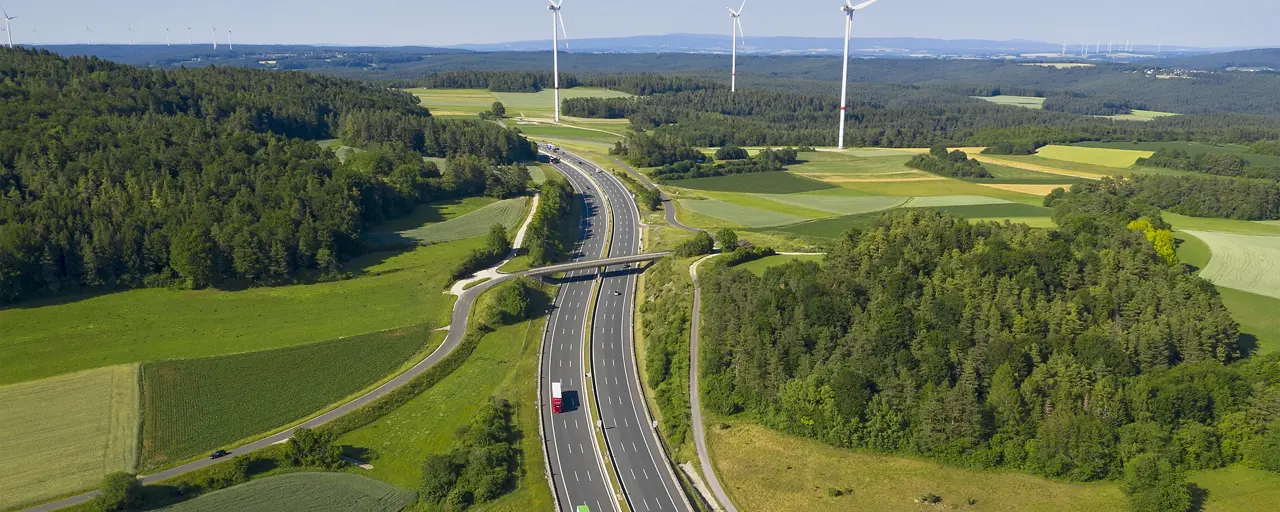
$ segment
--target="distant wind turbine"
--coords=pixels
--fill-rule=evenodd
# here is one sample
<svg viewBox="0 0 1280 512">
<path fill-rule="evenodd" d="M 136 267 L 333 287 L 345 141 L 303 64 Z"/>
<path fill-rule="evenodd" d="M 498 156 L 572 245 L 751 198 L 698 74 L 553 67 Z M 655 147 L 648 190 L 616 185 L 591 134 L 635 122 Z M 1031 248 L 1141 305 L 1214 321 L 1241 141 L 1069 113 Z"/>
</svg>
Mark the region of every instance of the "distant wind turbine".
<svg viewBox="0 0 1280 512">
<path fill-rule="evenodd" d="M 553 0 L 548 0 L 548 9 L 553 13 L 553 76 L 555 96 L 555 121 L 559 123 L 561 110 L 559 84 L 558 63 L 558 57 L 559 37 L 563 32 L 566 43 L 566 49 L 568 49 L 568 40 L 561 12 L 562 0 L 558 3 Z"/>
<path fill-rule="evenodd" d="M 192 28 L 193 27 L 189 26 L 187 27 L 188 31 L 188 44 L 191 45 L 193 44 L 192 33 Z"/>
<path fill-rule="evenodd" d="M 133 34 L 132 29 L 130 24 L 128 27 L 129 41 L 129 45 L 132 46 L 133 44 Z"/>
<path fill-rule="evenodd" d="M 857 5 L 853 5 L 850 0 L 846 0 L 842 9 L 846 16 L 845 27 L 841 97 L 839 116 L 838 150 L 844 150 L 844 144 L 847 102 L 848 67 L 849 63 L 849 47 L 854 15 L 856 11 L 864 9 L 878 0 L 869 0 Z"/>
<path fill-rule="evenodd" d="M 1108 46 L 1108 52 L 1106 53 L 1110 54 L 1113 53 L 1113 41 L 1109 41 Z"/>
<path fill-rule="evenodd" d="M 1069 43 L 1065 42 L 1062 45 L 1062 50 L 1061 55 L 1065 56 L 1067 53 L 1067 48 L 1068 44 Z"/>
<path fill-rule="evenodd" d="M 232 28 L 228 28 L 228 48 L 229 50 L 233 50 L 232 32 Z"/>
<path fill-rule="evenodd" d="M 166 46 L 171 46 L 170 34 L 170 30 L 167 26 L 165 29 L 166 35 Z"/>
<path fill-rule="evenodd" d="M 740 22 L 740 16 L 742 11 L 745 6 L 746 0 L 744 0 L 737 11 L 727 7 L 731 15 L 733 26 L 733 33 L 731 37 L 732 56 L 731 81 L 731 92 L 736 92 L 736 56 L 739 38 L 742 40 L 742 44 L 745 49 L 745 37 L 742 30 Z"/>
<path fill-rule="evenodd" d="M 87 43 L 88 45 L 92 45 L 92 30 L 86 25 Z"/>
<path fill-rule="evenodd" d="M 212 26 L 212 30 L 213 48 L 215 51 L 217 48 L 217 33 L 216 26 Z"/>
<path fill-rule="evenodd" d="M 4 27 L 6 34 L 9 48 L 13 48 L 13 43 L 12 30 L 10 26 L 10 21 L 17 18 L 14 16 L 9 16 L 2 6 L 0 6 L 0 11 L 3 15 L 4 21 Z"/>
</svg>

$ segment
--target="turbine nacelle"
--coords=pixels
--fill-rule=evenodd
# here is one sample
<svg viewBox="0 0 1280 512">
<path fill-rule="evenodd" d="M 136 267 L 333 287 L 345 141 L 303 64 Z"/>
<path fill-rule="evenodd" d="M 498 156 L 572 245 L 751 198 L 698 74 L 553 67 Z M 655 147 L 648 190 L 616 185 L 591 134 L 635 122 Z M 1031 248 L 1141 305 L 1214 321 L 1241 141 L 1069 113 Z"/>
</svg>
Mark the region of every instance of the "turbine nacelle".
<svg viewBox="0 0 1280 512">
<path fill-rule="evenodd" d="M 557 2 L 551 1 L 553 0 L 548 0 L 548 9 L 552 11 L 560 11 L 563 1 Z"/>
<path fill-rule="evenodd" d="M 851 0 L 846 0 L 845 5 L 841 7 L 843 11 L 851 14 L 855 11 L 865 8 L 879 0 L 869 0 L 862 3 L 856 5 L 852 4 Z"/>
</svg>

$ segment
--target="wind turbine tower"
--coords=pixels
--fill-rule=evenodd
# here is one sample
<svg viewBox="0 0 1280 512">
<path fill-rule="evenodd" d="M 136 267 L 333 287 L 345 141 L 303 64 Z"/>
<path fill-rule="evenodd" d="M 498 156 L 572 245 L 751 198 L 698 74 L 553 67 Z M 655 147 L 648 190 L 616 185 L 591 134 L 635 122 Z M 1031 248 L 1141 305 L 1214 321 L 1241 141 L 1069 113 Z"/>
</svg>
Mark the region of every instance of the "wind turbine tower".
<svg viewBox="0 0 1280 512">
<path fill-rule="evenodd" d="M 17 18 L 14 16 L 9 16 L 6 11 L 5 12 L 1 6 L 0 11 L 3 15 L 4 21 L 4 29 L 6 33 L 8 47 L 13 48 L 13 43 L 12 30 L 10 26 L 10 21 Z"/>
<path fill-rule="evenodd" d="M 740 15 L 745 5 L 746 0 L 744 0 L 737 11 L 727 7 L 731 15 L 733 26 L 733 33 L 731 37 L 732 55 L 731 82 L 731 92 L 736 92 L 736 56 L 739 38 L 741 38 L 743 46 L 745 47 L 745 37 L 742 32 L 740 22 Z"/>
<path fill-rule="evenodd" d="M 548 9 L 552 12 L 553 22 L 553 71 L 555 111 L 555 121 L 560 123 L 560 114 L 561 110 L 559 85 L 558 62 L 558 55 L 559 37 L 563 32 L 566 43 L 566 49 L 568 49 L 567 35 L 561 13 L 562 0 L 558 3 L 553 0 L 548 0 Z"/>
<path fill-rule="evenodd" d="M 166 33 L 166 46 L 171 46 L 170 33 L 170 29 L 166 27 L 165 31 Z"/>
<path fill-rule="evenodd" d="M 216 26 L 212 26 L 212 30 L 213 48 L 215 51 L 217 48 L 217 41 Z"/>
<path fill-rule="evenodd" d="M 845 125 L 846 121 L 849 53 L 849 45 L 854 15 L 856 11 L 864 9 L 878 0 L 869 0 L 857 5 L 853 5 L 850 0 L 846 0 L 842 9 L 845 14 L 845 31 L 841 96 L 841 102 L 839 116 L 838 150 L 844 150 Z"/>
<path fill-rule="evenodd" d="M 87 44 L 90 45 L 92 44 L 92 31 L 89 26 L 86 25 L 85 30 L 86 28 L 87 40 Z"/>
<path fill-rule="evenodd" d="M 133 34 L 132 29 L 130 24 L 128 27 L 129 41 L 129 45 L 132 46 L 133 44 Z"/>
<path fill-rule="evenodd" d="M 232 28 L 228 28 L 228 48 L 229 50 L 233 50 L 232 32 Z"/>
<path fill-rule="evenodd" d="M 188 44 L 191 45 L 193 44 L 192 33 L 192 28 L 193 27 L 189 26 L 187 27 L 188 31 Z"/>
</svg>

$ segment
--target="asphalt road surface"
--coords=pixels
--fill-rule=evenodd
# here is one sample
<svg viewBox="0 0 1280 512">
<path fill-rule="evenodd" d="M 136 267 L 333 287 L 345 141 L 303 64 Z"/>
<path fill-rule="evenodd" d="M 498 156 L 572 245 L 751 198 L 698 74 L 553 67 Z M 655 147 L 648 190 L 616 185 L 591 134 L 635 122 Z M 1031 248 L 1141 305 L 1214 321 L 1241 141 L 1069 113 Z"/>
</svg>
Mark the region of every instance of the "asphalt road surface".
<svg viewBox="0 0 1280 512">
<path fill-rule="evenodd" d="M 630 508 L 636 512 L 664 511 L 671 512 L 690 510 L 690 506 L 664 455 L 646 410 L 637 374 L 633 348 L 633 311 L 637 273 L 635 265 L 618 265 L 606 269 L 595 304 L 590 343 L 596 402 L 590 405 L 598 408 L 608 449 Z M 581 170 L 598 184 L 608 202 L 612 235 L 608 257 L 638 254 L 640 250 L 640 218 L 632 195 L 615 176 L 567 153 L 565 160 L 574 160 L 576 168 L 570 172 Z M 588 463 L 568 464 L 568 459 L 552 460 L 552 471 L 562 465 L 556 484 L 565 511 L 584 503 L 576 495 L 591 491 L 592 486 L 572 477 L 572 471 L 589 471 Z M 578 415 L 579 423 L 566 421 L 565 414 L 551 414 L 547 408 L 551 426 L 550 442 L 563 444 L 566 437 L 593 434 L 583 420 L 586 416 L 578 411 L 567 413 Z M 574 336 L 551 332 L 553 349 L 559 351 L 559 335 L 581 347 L 581 334 Z M 571 294 L 563 309 L 575 313 L 586 306 L 577 302 L 583 295 Z M 611 504 L 585 502 L 593 510 L 613 510 Z M 544 361 L 544 368 L 554 371 L 561 364 L 554 358 Z M 585 389 L 566 385 L 565 389 L 578 391 L 580 396 L 585 396 Z M 564 446 L 547 452 L 564 454 Z M 580 359 L 580 355 L 566 353 L 567 357 Z M 574 453 L 590 452 L 589 446 Z M 550 396 L 548 383 L 543 395 Z M 607 231 L 602 230 L 592 236 L 602 235 Z"/>
<path fill-rule="evenodd" d="M 722 508 L 728 512 L 737 512 L 724 489 L 712 465 L 705 439 L 705 426 L 700 405 L 699 373 L 700 369 L 699 347 L 700 341 L 700 288 L 697 278 L 697 269 L 701 263 L 717 255 L 713 254 L 705 257 L 694 263 L 690 270 L 693 287 L 690 345 L 690 376 L 691 420 L 696 450 L 698 454 L 703 475 L 709 487 Z"/>
</svg>

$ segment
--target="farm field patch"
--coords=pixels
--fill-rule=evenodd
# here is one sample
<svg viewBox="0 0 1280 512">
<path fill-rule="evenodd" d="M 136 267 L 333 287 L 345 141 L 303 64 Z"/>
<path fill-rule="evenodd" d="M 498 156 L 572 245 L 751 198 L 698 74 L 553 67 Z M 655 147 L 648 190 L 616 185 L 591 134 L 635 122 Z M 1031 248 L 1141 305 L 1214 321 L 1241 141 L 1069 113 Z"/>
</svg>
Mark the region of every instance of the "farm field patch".
<svg viewBox="0 0 1280 512">
<path fill-rule="evenodd" d="M 550 138 L 588 141 L 612 144 L 621 138 L 617 135 L 593 129 L 588 129 L 571 126 L 535 123 L 515 124 L 507 123 L 510 127 L 518 129 L 522 134 L 528 137 L 538 139 Z"/>
<path fill-rule="evenodd" d="M 555 103 L 555 95 L 553 90 L 544 90 L 534 93 L 490 92 L 492 96 L 503 103 L 509 114 L 530 117 L 550 117 L 554 115 Z M 584 97 L 612 98 L 617 97 L 632 97 L 630 94 L 601 88 L 576 87 L 560 90 L 560 96 L 562 100 L 566 99 Z"/>
<path fill-rule="evenodd" d="M 279 475 L 255 480 L 211 493 L 162 509 L 168 512 L 218 512 L 232 510 L 243 512 L 272 512 L 289 510 L 315 512 L 339 512 L 350 511 L 373 512 L 398 512 L 417 501 L 417 493 L 366 477 L 351 474 L 333 473 L 304 472 Z"/>
<path fill-rule="evenodd" d="M 1124 114 L 1109 116 L 1100 116 L 1115 120 L 1136 121 L 1150 121 L 1160 117 L 1176 116 L 1181 115 L 1176 113 L 1156 111 L 1134 109 L 1128 114 Z"/>
<path fill-rule="evenodd" d="M 343 265 L 360 277 L 332 282 L 231 291 L 203 290 L 137 289 L 62 302 L 32 303 L 0 311 L 0 383 L 18 382 L 87 369 L 118 364 L 210 356 L 287 347 L 387 329 L 427 323 L 446 324 L 455 297 L 440 293 L 449 279 L 450 265 L 441 265 L 440 261 L 457 261 L 484 244 L 483 236 L 410 250 L 365 254 Z"/>
<path fill-rule="evenodd" d="M 422 105 L 430 110 L 434 114 L 461 114 L 474 115 L 490 109 L 495 99 L 494 95 L 487 90 L 481 89 L 436 89 L 414 88 L 406 91 L 417 97 Z"/>
<path fill-rule="evenodd" d="M 727 202 L 740 206 L 773 212 L 807 219 L 829 217 L 832 213 L 824 210 L 811 208 L 801 203 L 782 201 L 776 201 L 763 194 L 748 194 L 728 192 L 707 192 L 703 191 L 696 195 L 710 199 Z M 789 196 L 789 194 L 778 194 L 777 196 Z"/>
<path fill-rule="evenodd" d="M 823 152 L 810 152 L 800 153 L 799 157 L 804 163 L 788 166 L 788 171 L 795 174 L 819 176 L 893 175 L 920 172 L 906 167 L 905 164 L 911 157 L 900 152 L 880 150 L 867 156 L 859 156 L 853 153 Z"/>
<path fill-rule="evenodd" d="M 1203 153 L 1220 153 L 1235 154 L 1257 165 L 1280 167 L 1280 157 L 1249 153 L 1247 146 L 1228 144 L 1217 145 L 1197 142 L 1175 141 L 1161 142 L 1080 142 L 1071 145 L 1076 146 L 1112 149 L 1124 149 L 1150 151 L 1155 151 L 1163 148 L 1182 151 L 1191 155 Z"/>
<path fill-rule="evenodd" d="M 760 172 L 753 173 L 714 177 L 679 180 L 662 183 L 667 186 L 699 190 L 731 192 L 787 194 L 837 188 L 833 185 L 799 176 L 788 172 Z"/>
<path fill-rule="evenodd" d="M 773 211 L 765 210 L 712 199 L 705 200 L 678 200 L 680 206 L 695 213 L 748 227 L 765 227 L 792 224 L 806 220 L 806 218 Z"/>
<path fill-rule="evenodd" d="M 1037 197 L 1042 197 L 1050 193 L 1055 189 L 1060 188 L 1069 189 L 1070 185 L 1048 184 L 984 184 L 984 186 L 1000 190 L 1022 193 Z"/>
<path fill-rule="evenodd" d="M 137 460 L 139 415 L 139 368 L 136 363 L 96 369 L 0 387 L 0 451 L 0 509 L 7 509 L 51 498 L 97 485 L 105 474 L 116 471 L 132 471 Z"/>
<path fill-rule="evenodd" d="M 985 163 L 983 166 L 995 177 L 990 179 L 980 179 L 976 178 L 968 180 L 973 183 L 985 184 L 1070 184 L 1087 181 L 1083 178 L 1075 177 L 992 163 Z"/>
<path fill-rule="evenodd" d="M 874 196 L 852 196 L 793 194 L 757 194 L 757 196 L 774 202 L 783 203 L 803 208 L 819 210 L 838 215 L 845 215 L 885 210 L 903 205 L 907 201 L 900 197 Z"/>
<path fill-rule="evenodd" d="M 1185 216 L 1165 211 L 1161 216 L 1178 230 L 1208 231 L 1252 235 L 1280 236 L 1280 223 L 1268 221 L 1247 221 L 1231 219 L 1194 217 Z"/>
<path fill-rule="evenodd" d="M 733 267 L 749 271 L 758 276 L 762 276 L 767 269 L 771 267 L 783 265 L 795 261 L 812 261 L 821 263 L 826 255 L 775 255 L 747 262 Z"/>
<path fill-rule="evenodd" d="M 974 154 L 970 156 L 985 164 L 994 164 L 1068 177 L 1091 179 L 1099 179 L 1106 176 L 1120 176 L 1132 174 L 1131 170 L 1126 169 L 1045 158 L 1037 155 L 990 155 Z"/>
<path fill-rule="evenodd" d="M 1096 148 L 1077 146 L 1049 145 L 1039 149 L 1036 154 L 1042 158 L 1124 169 L 1134 165 L 1137 159 L 1151 156 L 1153 152 L 1149 151 Z"/>
<path fill-rule="evenodd" d="M 1252 337 L 1257 353 L 1266 353 L 1280 350 L 1280 321 L 1275 313 L 1280 311 L 1280 299 L 1219 286 L 1218 290 L 1224 304 L 1231 315 L 1240 325 L 1241 333 Z"/>
<path fill-rule="evenodd" d="M 1210 248 L 1212 256 L 1207 264 L 1200 272 L 1201 277 L 1221 286 L 1280 299 L 1280 237 L 1220 233 L 1204 231 L 1185 231 L 1189 234 L 1201 240 Z"/>
<path fill-rule="evenodd" d="M 281 426 L 309 415 L 375 382 L 401 365 L 431 341 L 437 344 L 444 336 L 433 332 L 434 323 L 295 347 L 217 357 L 168 361 L 144 364 L 142 373 L 143 435 L 141 467 L 152 467 L 193 456 Z"/>
<path fill-rule="evenodd" d="M 1011 472 L 985 472 L 948 467 L 913 458 L 888 456 L 833 447 L 817 441 L 789 436 L 754 424 L 740 421 L 719 419 L 711 425 L 723 422 L 730 426 L 726 430 L 712 426 L 707 429 L 709 447 L 714 465 L 735 504 L 745 510 L 830 510 L 871 511 L 931 509 L 914 501 L 928 492 L 942 496 L 942 507 L 964 507 L 967 499 L 976 499 L 976 509 L 991 511 L 1040 511 L 1119 512 L 1129 510 L 1128 501 L 1115 483 L 1072 484 Z M 828 495 L 827 488 L 852 489 L 851 494 L 835 497 Z"/>
<path fill-rule="evenodd" d="M 1040 204 L 1040 199 L 1016 192 L 995 189 L 981 185 L 954 179 L 942 178 L 937 180 L 904 182 L 844 182 L 838 184 L 844 189 L 867 195 L 906 197 L 951 196 L 978 196 L 991 197 L 1010 201 Z"/>
<path fill-rule="evenodd" d="M 974 205 L 1001 204 L 1007 204 L 1011 202 L 1003 199 L 985 196 L 957 195 L 955 196 L 935 196 L 919 197 L 910 199 L 903 207 L 908 208 L 919 208 Z"/>
<path fill-rule="evenodd" d="M 1041 97 L 1022 96 L 1010 95 L 998 95 L 989 97 L 973 96 L 975 98 L 997 104 L 1015 106 L 1034 109 L 1042 109 L 1045 98 Z"/>
<path fill-rule="evenodd" d="M 1051 209 L 1018 203 L 1003 203 L 1001 204 L 990 204 L 947 206 L 930 206 L 935 209 L 968 219 L 972 222 L 983 221 L 1007 221 L 1027 224 L 1033 227 L 1053 227 L 1050 217 Z M 800 236 L 822 238 L 836 238 L 851 228 L 866 229 L 877 216 L 886 212 L 870 212 L 798 223 L 779 227 L 769 227 L 766 231 L 776 231 Z"/>
<path fill-rule="evenodd" d="M 374 232 L 369 235 L 371 242 L 380 246 L 394 246 L 399 244 L 414 243 L 426 245 L 463 239 L 485 235 L 494 224 L 502 224 L 510 234 L 514 234 L 525 218 L 530 200 L 525 196 L 491 203 L 462 215 L 436 222 L 423 223 L 418 221 L 418 226 L 396 231 L 391 230 Z M 414 217 L 419 217 L 416 210 Z"/>
</svg>

